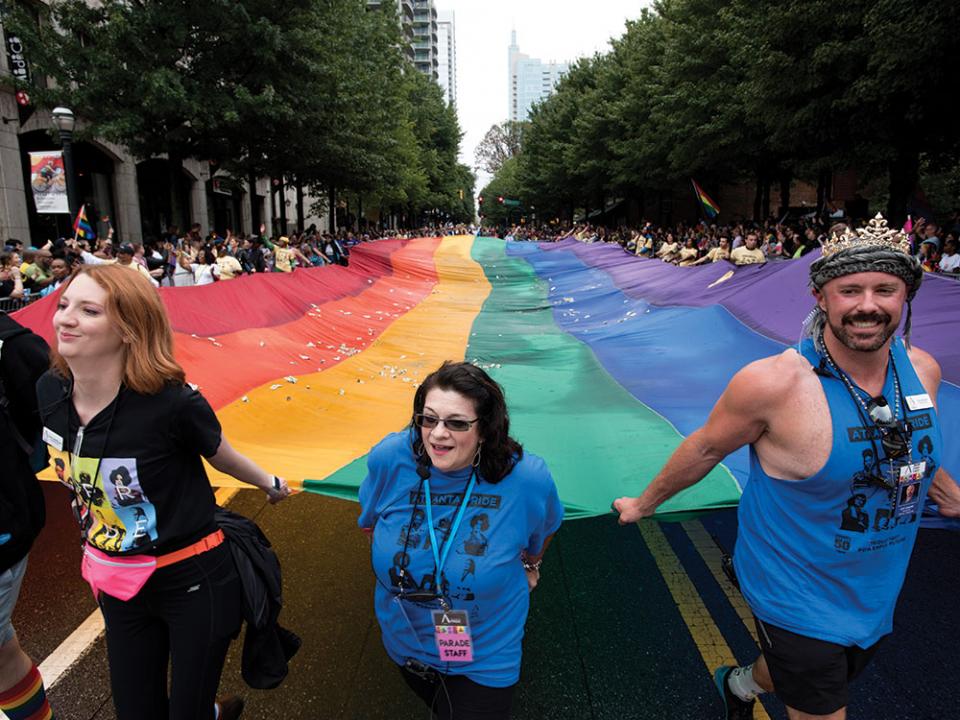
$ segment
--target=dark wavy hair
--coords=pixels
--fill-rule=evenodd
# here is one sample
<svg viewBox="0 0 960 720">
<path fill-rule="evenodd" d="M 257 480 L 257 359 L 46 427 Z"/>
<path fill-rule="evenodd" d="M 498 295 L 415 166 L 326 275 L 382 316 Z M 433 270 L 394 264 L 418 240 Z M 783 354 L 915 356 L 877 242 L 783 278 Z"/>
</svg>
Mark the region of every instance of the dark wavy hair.
<svg viewBox="0 0 960 720">
<path fill-rule="evenodd" d="M 484 370 L 470 363 L 445 361 L 440 368 L 427 376 L 415 393 L 413 415 L 423 412 L 426 397 L 429 391 L 436 388 L 456 392 L 473 401 L 477 412 L 479 434 L 483 442 L 480 465 L 478 469 L 480 478 L 488 483 L 497 483 L 509 474 L 523 455 L 522 446 L 509 435 L 509 416 L 502 388 Z M 415 455 L 423 457 L 429 462 L 422 445 L 417 427 L 412 418 L 410 424 L 413 450 Z"/>
</svg>

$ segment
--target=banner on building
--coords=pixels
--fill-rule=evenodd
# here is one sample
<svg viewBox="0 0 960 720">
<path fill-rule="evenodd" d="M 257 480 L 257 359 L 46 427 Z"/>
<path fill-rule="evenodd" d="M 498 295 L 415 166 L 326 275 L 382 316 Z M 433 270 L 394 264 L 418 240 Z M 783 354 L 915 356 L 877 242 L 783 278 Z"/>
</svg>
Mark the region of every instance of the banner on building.
<svg viewBox="0 0 960 720">
<path fill-rule="evenodd" d="M 63 163 L 62 151 L 29 152 L 31 167 L 30 179 L 36 208 L 38 213 L 69 213 L 68 199 L 66 185 L 66 176 Z"/>
<path fill-rule="evenodd" d="M 5 43 L 10 71 L 13 78 L 29 86 L 31 79 L 31 73 L 24 52 L 23 44 L 19 36 L 4 32 Z M 34 108 L 27 93 L 23 88 L 19 88 L 15 95 L 17 103 L 19 123 L 21 128 L 33 113 Z"/>
</svg>

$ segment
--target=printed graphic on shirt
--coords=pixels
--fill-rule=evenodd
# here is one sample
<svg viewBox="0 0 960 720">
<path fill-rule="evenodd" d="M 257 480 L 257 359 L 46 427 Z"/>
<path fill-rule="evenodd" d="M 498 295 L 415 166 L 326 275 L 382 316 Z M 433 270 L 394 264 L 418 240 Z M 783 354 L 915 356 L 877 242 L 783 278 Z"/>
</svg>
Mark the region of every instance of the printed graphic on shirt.
<svg viewBox="0 0 960 720">
<path fill-rule="evenodd" d="M 483 556 L 486 552 L 488 545 L 488 541 L 486 532 L 489 528 L 489 516 L 485 513 L 479 513 L 470 518 L 470 527 L 471 529 L 469 537 L 463 541 L 462 546 L 457 552 L 475 556 Z"/>
<path fill-rule="evenodd" d="M 931 479 L 937 470 L 934 460 L 934 444 L 930 435 L 924 435 L 916 442 L 914 460 L 904 458 L 892 461 L 877 455 L 881 437 L 877 427 L 856 427 L 846 429 L 850 441 L 869 443 L 861 452 L 862 468 L 853 475 L 850 486 L 851 493 L 840 513 L 839 530 L 864 534 L 874 534 L 892 530 L 898 526 L 916 522 L 921 510 L 922 481 Z M 930 414 L 910 417 L 911 427 L 915 430 L 931 427 Z M 849 542 L 841 542 L 839 535 L 836 548 L 845 553 L 849 548 Z M 879 549 L 879 545 L 872 545 L 871 549 Z"/>
<path fill-rule="evenodd" d="M 107 491 L 113 507 L 125 507 L 142 504 L 145 502 L 136 473 L 136 461 L 133 457 L 128 459 L 102 459 L 100 468 L 102 475 L 108 479 Z"/>
<path fill-rule="evenodd" d="M 450 517 L 440 518 L 435 527 L 435 534 L 440 547 L 444 546 L 449 535 L 452 518 Z M 428 533 L 425 540 L 424 549 L 429 551 L 432 547 L 432 542 Z"/>
<path fill-rule="evenodd" d="M 148 545 L 157 538 L 156 525 L 156 512 L 140 485 L 135 458 L 75 458 L 75 467 L 68 453 L 50 448 L 51 462 L 59 480 L 70 487 L 75 493 L 74 512 L 87 541 L 99 549 L 110 552 L 124 552 Z"/>
<path fill-rule="evenodd" d="M 501 510 L 502 496 L 480 494 L 472 495 L 466 507 L 481 510 L 467 515 L 456 536 L 451 541 L 456 543 L 448 557 L 446 565 L 438 578 L 433 570 L 433 562 L 429 564 L 430 569 L 419 577 L 409 570 L 411 550 L 432 553 L 432 542 L 428 531 L 424 507 L 425 495 L 412 490 L 409 500 L 417 505 L 409 522 L 403 524 L 395 542 L 403 549 L 394 554 L 389 576 L 391 586 L 397 589 L 403 588 L 406 592 L 437 593 L 453 601 L 471 602 L 477 599 L 472 585 L 482 570 L 482 558 L 486 555 L 489 546 L 490 512 Z M 433 508 L 450 507 L 453 511 L 435 521 L 434 531 L 440 551 L 448 542 L 453 518 L 462 498 L 462 493 L 447 493 L 432 496 Z"/>
<path fill-rule="evenodd" d="M 426 516 L 425 510 L 418 507 L 413 511 L 411 521 L 402 526 L 400 535 L 397 540 L 398 545 L 409 548 L 418 548 L 423 537 L 427 535 L 425 526 Z"/>
<path fill-rule="evenodd" d="M 933 459 L 933 442 L 929 436 L 923 436 L 920 440 L 917 446 L 917 450 L 920 456 L 920 460 L 925 463 L 925 474 L 924 479 L 932 478 L 936 471 L 937 466 Z"/>
<path fill-rule="evenodd" d="M 389 577 L 391 586 L 397 589 L 401 589 L 405 592 L 412 592 L 435 593 L 437 589 L 436 575 L 432 572 L 426 573 L 418 579 L 414 574 L 409 571 L 410 555 L 400 550 L 394 555 L 393 564 L 389 571 Z"/>
<path fill-rule="evenodd" d="M 467 505 L 468 509 L 481 508 L 492 510 L 499 510 L 502 503 L 502 496 L 496 495 L 472 493 Z M 433 494 L 432 499 L 433 507 L 459 506 L 463 493 L 453 493 Z M 409 494 L 409 503 L 418 507 L 424 507 L 426 501 L 425 493 L 412 490 Z"/>
</svg>

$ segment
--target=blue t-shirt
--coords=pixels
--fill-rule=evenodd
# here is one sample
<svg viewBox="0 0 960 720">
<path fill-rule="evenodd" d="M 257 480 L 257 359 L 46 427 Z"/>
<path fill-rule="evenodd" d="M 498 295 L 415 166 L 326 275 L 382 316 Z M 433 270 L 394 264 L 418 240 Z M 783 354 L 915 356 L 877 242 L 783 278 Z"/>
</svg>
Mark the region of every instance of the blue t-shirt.
<svg viewBox="0 0 960 720">
<path fill-rule="evenodd" d="M 506 478 L 495 484 L 477 480 L 456 536 L 445 540 L 470 476 L 471 467 L 449 475 L 431 467 L 430 486 L 437 543 L 454 542 L 443 570 L 446 594 L 454 609 L 469 611 L 474 659 L 468 663 L 441 663 L 436 647 L 431 612 L 439 609 L 439 602 L 419 603 L 397 599 L 400 567 L 405 569 L 409 582 L 425 590 L 434 590 L 442 580 L 434 577 L 434 558 L 427 529 L 424 493 L 417 492 L 420 485 L 408 430 L 389 435 L 369 452 L 367 476 L 360 487 L 361 514 L 358 523 L 361 528 L 373 528 L 372 557 L 376 578 L 375 605 L 387 654 L 399 665 L 412 658 L 446 673 L 463 675 L 482 685 L 506 688 L 519 680 L 522 638 L 529 607 L 529 590 L 520 558 L 522 550 L 533 556 L 541 553 L 545 539 L 560 527 L 564 511 L 554 482 L 542 458 L 526 453 Z"/>
</svg>

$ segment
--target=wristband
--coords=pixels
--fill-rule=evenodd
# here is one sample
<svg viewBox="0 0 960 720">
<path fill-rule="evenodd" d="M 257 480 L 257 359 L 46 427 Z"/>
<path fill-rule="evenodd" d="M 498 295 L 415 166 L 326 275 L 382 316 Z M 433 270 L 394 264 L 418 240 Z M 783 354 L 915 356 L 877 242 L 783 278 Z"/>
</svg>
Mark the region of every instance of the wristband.
<svg viewBox="0 0 960 720">
<path fill-rule="evenodd" d="M 525 557 L 521 557 L 521 562 L 526 572 L 535 571 L 539 572 L 543 561 L 542 558 L 534 562 L 529 562 Z"/>
</svg>

